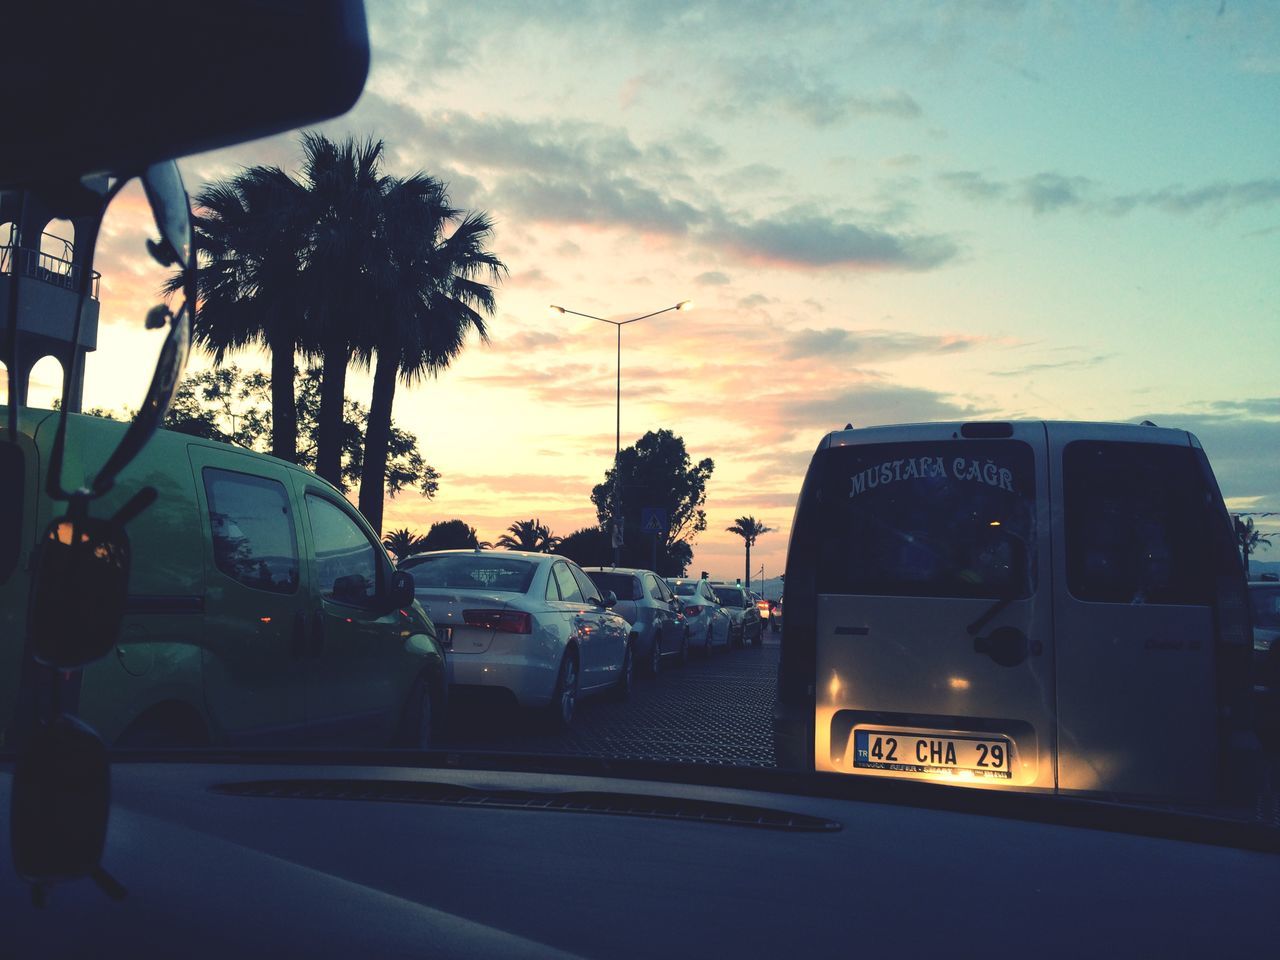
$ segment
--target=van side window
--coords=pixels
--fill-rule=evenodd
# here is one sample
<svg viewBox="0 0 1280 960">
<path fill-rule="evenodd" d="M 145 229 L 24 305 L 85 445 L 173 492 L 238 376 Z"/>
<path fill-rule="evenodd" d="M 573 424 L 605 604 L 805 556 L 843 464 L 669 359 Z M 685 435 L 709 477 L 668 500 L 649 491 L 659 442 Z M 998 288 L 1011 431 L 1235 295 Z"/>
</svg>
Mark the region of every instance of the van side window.
<svg viewBox="0 0 1280 960">
<path fill-rule="evenodd" d="M 211 528 L 214 559 L 217 569 L 238 582 L 254 588 L 279 593 L 295 593 L 299 580 L 299 558 L 291 506 L 285 487 L 279 482 L 271 479 L 213 468 L 205 468 L 203 472 Z"/>
<path fill-rule="evenodd" d="M 1078 599 L 1093 602 L 1210 605 L 1214 586 L 1210 526 L 1214 519 L 1213 500 L 1190 447 L 1111 441 L 1077 441 L 1066 445 L 1063 456 L 1065 524 L 1068 590 Z"/>
<path fill-rule="evenodd" d="M 379 552 L 356 522 L 338 506 L 321 497 L 308 494 L 306 499 L 315 547 L 316 582 L 323 597 L 340 603 L 362 605 L 372 600 L 378 593 L 380 562 Z"/>
</svg>

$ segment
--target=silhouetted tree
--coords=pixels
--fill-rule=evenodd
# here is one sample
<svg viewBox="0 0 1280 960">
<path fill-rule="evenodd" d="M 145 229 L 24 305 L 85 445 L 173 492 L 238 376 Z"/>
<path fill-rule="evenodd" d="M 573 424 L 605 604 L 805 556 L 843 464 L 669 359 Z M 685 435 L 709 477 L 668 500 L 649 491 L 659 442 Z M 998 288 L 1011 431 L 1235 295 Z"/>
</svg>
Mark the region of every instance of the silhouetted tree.
<svg viewBox="0 0 1280 960">
<path fill-rule="evenodd" d="M 773 530 L 751 516 L 744 516 L 736 519 L 733 525 L 727 528 L 726 531 L 738 535 L 744 539 L 746 553 L 745 558 L 745 571 L 742 583 L 746 589 L 750 591 L 751 573 L 750 551 L 759 536 Z"/>
<path fill-rule="evenodd" d="M 1236 515 L 1233 519 L 1236 537 L 1241 551 L 1246 579 L 1249 575 L 1249 558 L 1259 545 L 1271 546 L 1270 534 L 1263 534 L 1255 529 L 1253 517 L 1243 517 Z"/>
<path fill-rule="evenodd" d="M 419 550 L 423 552 L 439 550 L 489 548 L 491 544 L 479 540 L 475 528 L 470 526 L 460 519 L 451 519 L 433 523 L 422 539 Z"/>
<path fill-rule="evenodd" d="M 657 572 L 665 576 L 681 575 L 692 560 L 692 542 L 706 526 L 705 510 L 706 484 L 714 469 L 714 461 L 706 458 L 694 464 L 687 453 L 683 439 L 669 430 L 649 431 L 632 446 L 623 449 L 619 454 L 620 504 L 625 533 L 624 545 L 621 552 L 624 566 L 651 567 L 654 547 L 648 535 L 640 533 L 641 510 L 646 507 L 655 507 L 665 511 L 668 521 L 666 528 L 656 536 Z M 606 471 L 604 482 L 595 486 L 591 494 L 600 526 L 607 530 L 612 529 L 613 467 Z"/>
<path fill-rule="evenodd" d="M 512 550 L 519 550 L 535 552 L 553 552 L 560 542 L 560 538 L 552 534 L 549 527 L 535 519 L 514 522 L 507 528 L 508 532 L 499 537 L 495 543 L 497 547 Z"/>
</svg>

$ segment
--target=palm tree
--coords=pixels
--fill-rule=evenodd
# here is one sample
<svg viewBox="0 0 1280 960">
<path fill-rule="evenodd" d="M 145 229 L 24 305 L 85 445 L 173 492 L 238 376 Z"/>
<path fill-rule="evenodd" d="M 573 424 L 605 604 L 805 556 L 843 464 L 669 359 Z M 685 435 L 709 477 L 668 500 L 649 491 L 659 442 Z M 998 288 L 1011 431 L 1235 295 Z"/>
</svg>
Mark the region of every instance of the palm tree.
<svg viewBox="0 0 1280 960">
<path fill-rule="evenodd" d="M 444 184 L 433 178 L 421 174 L 387 181 L 380 227 L 386 251 L 369 274 L 374 290 L 373 351 L 376 355 L 358 507 L 375 530 L 380 529 L 383 509 L 385 469 L 395 391 L 398 381 L 411 385 L 446 368 L 462 350 L 471 329 L 487 342 L 484 315 L 492 315 L 495 307 L 493 288 L 478 277 L 497 283 L 507 268 L 485 247 L 493 235 L 492 221 L 483 213 L 465 215 L 449 206 Z"/>
<path fill-rule="evenodd" d="M 399 561 L 417 552 L 421 552 L 423 538 L 410 532 L 407 528 L 401 528 L 390 532 L 383 537 L 383 544 L 392 555 Z"/>
<path fill-rule="evenodd" d="M 306 327 L 306 301 L 301 272 L 308 235 L 306 192 L 279 167 L 254 167 L 226 180 L 211 183 L 196 195 L 195 244 L 199 257 L 197 280 L 199 302 L 194 318 L 194 338 L 220 366 L 229 352 L 255 344 L 265 347 L 271 355 L 272 454 L 285 460 L 296 461 L 297 429 L 294 398 L 295 358 Z M 165 284 L 169 293 L 181 291 L 183 277 L 176 275 Z"/>
<path fill-rule="evenodd" d="M 769 528 L 751 516 L 744 516 L 737 519 L 726 531 L 740 536 L 744 539 L 746 552 L 745 573 L 743 580 L 744 589 L 750 590 L 750 572 L 751 568 L 750 555 L 751 549 L 760 535 L 773 531 L 773 528 Z"/>
<path fill-rule="evenodd" d="M 1236 514 L 1233 518 L 1235 532 L 1240 548 L 1244 565 L 1244 570 L 1247 580 L 1249 575 L 1249 558 L 1259 545 L 1271 546 L 1270 534 L 1265 535 L 1255 529 L 1253 517 L 1242 518 Z"/>
<path fill-rule="evenodd" d="M 508 532 L 499 537 L 495 545 L 505 549 L 550 553 L 561 543 L 561 538 L 553 535 L 548 527 L 536 519 L 513 522 L 508 528 Z"/>
<path fill-rule="evenodd" d="M 317 335 L 312 347 L 322 358 L 320 413 L 317 422 L 316 473 L 336 485 L 340 482 L 346 374 L 350 362 L 367 363 L 371 347 L 366 314 L 374 298 L 372 276 L 381 266 L 384 251 L 379 236 L 384 197 L 389 180 L 379 172 L 384 148 L 383 141 L 347 139 L 338 145 L 316 132 L 302 135 L 304 154 L 302 186 L 307 191 L 311 229 L 305 276 L 310 320 Z"/>
</svg>

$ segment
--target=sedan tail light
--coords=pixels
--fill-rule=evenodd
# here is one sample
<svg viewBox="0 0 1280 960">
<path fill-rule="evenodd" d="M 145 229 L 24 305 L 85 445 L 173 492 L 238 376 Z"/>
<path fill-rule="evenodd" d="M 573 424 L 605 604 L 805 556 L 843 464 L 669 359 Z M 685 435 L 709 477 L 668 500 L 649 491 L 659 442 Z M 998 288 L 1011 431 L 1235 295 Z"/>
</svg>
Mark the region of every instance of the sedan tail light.
<svg viewBox="0 0 1280 960">
<path fill-rule="evenodd" d="M 527 634 L 532 633 L 532 618 L 530 613 L 517 611 L 479 610 L 463 610 L 463 618 L 465 626 L 508 633 Z"/>
<path fill-rule="evenodd" d="M 702 612 L 703 607 L 699 605 L 687 605 L 683 607 L 683 613 L 688 617 L 696 617 Z"/>
</svg>

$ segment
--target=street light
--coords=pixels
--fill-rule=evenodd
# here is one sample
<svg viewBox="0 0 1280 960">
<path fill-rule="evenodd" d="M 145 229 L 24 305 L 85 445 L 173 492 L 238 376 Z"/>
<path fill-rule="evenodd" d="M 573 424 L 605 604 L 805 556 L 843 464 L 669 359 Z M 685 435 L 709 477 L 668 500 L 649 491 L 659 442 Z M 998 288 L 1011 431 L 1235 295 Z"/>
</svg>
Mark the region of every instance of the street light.
<svg viewBox="0 0 1280 960">
<path fill-rule="evenodd" d="M 671 306 L 623 321 L 610 320 L 605 318 L 572 310 L 556 305 L 551 305 L 550 310 L 561 315 L 568 314 L 604 322 L 615 326 L 617 334 L 616 428 L 613 503 L 614 529 L 613 536 L 614 566 L 618 566 L 620 558 L 619 530 L 620 524 L 619 511 L 620 505 L 619 484 L 620 432 L 621 337 L 622 327 L 648 318 L 672 311 L 687 311 L 693 308 L 692 300 L 683 300 Z"/>
</svg>

